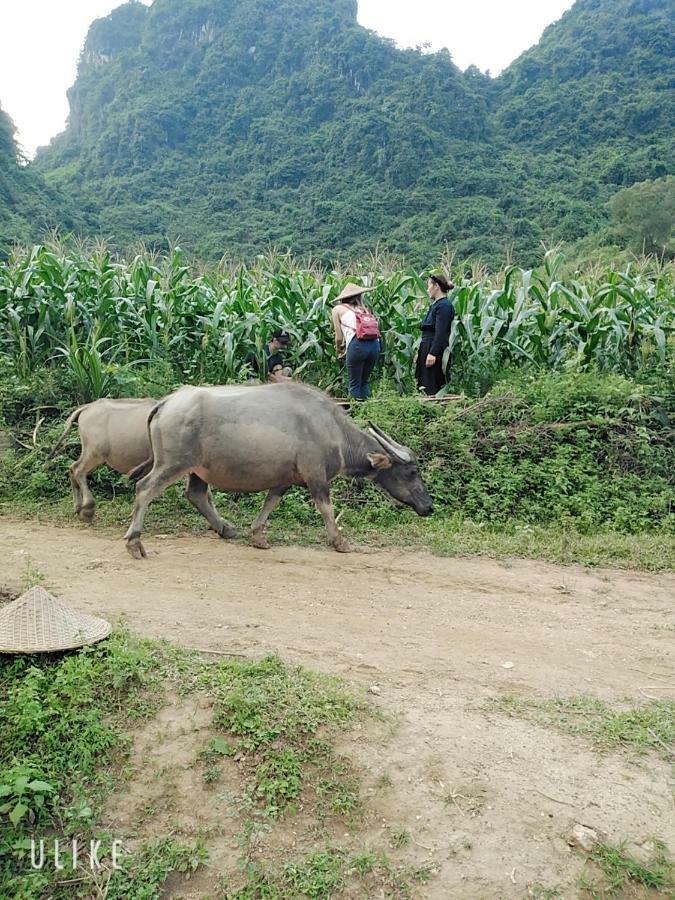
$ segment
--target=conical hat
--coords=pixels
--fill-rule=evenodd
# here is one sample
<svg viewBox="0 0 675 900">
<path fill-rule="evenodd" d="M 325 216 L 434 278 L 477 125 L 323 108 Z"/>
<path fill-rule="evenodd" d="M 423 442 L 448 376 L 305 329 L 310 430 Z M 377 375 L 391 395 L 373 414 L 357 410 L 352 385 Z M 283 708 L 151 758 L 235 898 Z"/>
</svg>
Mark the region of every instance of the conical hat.
<svg viewBox="0 0 675 900">
<path fill-rule="evenodd" d="M 351 282 L 346 285 L 338 296 L 333 300 L 334 304 L 347 299 L 375 290 L 375 288 L 364 287 Z"/>
<path fill-rule="evenodd" d="M 40 587 L 34 587 L 0 610 L 0 654 L 53 652 L 77 648 L 99 641 L 108 636 L 112 626 L 102 619 L 77 612 Z"/>
</svg>

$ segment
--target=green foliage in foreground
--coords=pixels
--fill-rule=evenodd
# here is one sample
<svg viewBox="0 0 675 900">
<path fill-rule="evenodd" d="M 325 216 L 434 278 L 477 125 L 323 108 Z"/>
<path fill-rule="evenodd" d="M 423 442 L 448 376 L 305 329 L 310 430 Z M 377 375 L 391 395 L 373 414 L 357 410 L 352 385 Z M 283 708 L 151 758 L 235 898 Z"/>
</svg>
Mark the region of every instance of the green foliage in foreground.
<svg viewBox="0 0 675 900">
<path fill-rule="evenodd" d="M 360 806 L 359 785 L 347 762 L 334 752 L 330 738 L 368 708 L 349 695 L 338 680 L 284 665 L 276 656 L 258 661 L 206 661 L 162 644 L 141 640 L 116 630 L 105 642 L 73 653 L 31 657 L 0 657 L 0 895 L 34 900 L 48 892 L 55 897 L 91 896 L 95 886 L 91 877 L 67 868 L 60 874 L 47 864 L 42 871 L 30 871 L 30 837 L 60 838 L 101 839 L 100 861 L 110 866 L 111 837 L 98 826 L 107 795 L 119 783 L 130 740 L 124 733 L 133 718 L 152 715 L 158 708 L 167 680 L 178 682 L 183 692 L 200 691 L 214 704 L 214 723 L 228 738 L 215 738 L 198 757 L 214 763 L 235 751 L 247 754 L 242 775 L 244 796 L 237 799 L 244 822 L 244 861 L 251 862 L 246 843 L 262 818 L 273 823 L 298 800 L 301 791 L 314 793 L 316 814 L 321 821 L 330 816 L 354 817 Z M 105 895 L 111 898 L 157 898 L 169 871 L 189 874 L 209 857 L 201 839 L 192 847 L 169 838 L 146 845 L 132 856 L 122 857 L 123 870 L 113 872 Z M 75 874 L 81 879 L 80 888 L 69 882 Z M 304 877 L 296 866 L 293 883 Z"/>
<path fill-rule="evenodd" d="M 366 706 L 347 695 L 341 683 L 298 667 L 290 669 L 274 656 L 261 662 L 230 661 L 206 666 L 197 677 L 197 684 L 214 699 L 214 726 L 236 739 L 236 750 L 247 754 L 250 802 L 260 806 L 265 816 L 276 818 L 287 808 L 294 809 L 308 780 L 308 772 L 313 772 L 313 789 L 334 812 L 355 812 L 360 804 L 358 793 L 349 782 L 347 767 L 336 757 L 327 738 L 330 733 L 352 721 Z M 212 745 L 211 756 L 220 748 Z"/>
<path fill-rule="evenodd" d="M 130 739 L 124 732 L 134 718 L 156 712 L 168 679 L 184 693 L 199 692 L 213 703 L 214 725 L 225 737 L 216 737 L 197 755 L 196 764 L 207 762 L 214 768 L 236 752 L 246 757 L 239 767 L 243 795 L 232 798 L 241 826 L 242 872 L 222 873 L 222 895 L 232 898 L 328 898 L 336 888 L 357 882 L 357 891 L 387 889 L 387 896 L 410 897 L 413 884 L 427 882 L 430 870 L 395 864 L 381 851 L 356 855 L 331 846 L 289 861 L 280 871 L 268 871 L 252 840 L 258 829 L 270 831 L 285 814 L 293 814 L 302 795 L 304 815 L 313 815 L 320 826 L 337 817 L 353 827 L 361 812 L 360 784 L 348 761 L 333 751 L 335 735 L 369 710 L 365 703 L 350 696 L 339 681 L 296 667 L 286 667 L 276 656 L 256 661 L 200 659 L 190 654 L 117 631 L 96 646 L 68 654 L 0 659 L 0 896 L 34 900 L 47 895 L 60 899 L 97 896 L 102 883 L 110 900 L 154 900 L 162 895 L 167 876 L 173 871 L 189 877 L 209 856 L 206 839 L 198 836 L 194 843 L 182 843 L 171 836 L 143 843 L 134 853 L 119 857 L 123 869 L 110 872 L 112 838 L 99 824 L 107 795 L 121 784 Z M 74 871 L 64 851 L 65 869 L 59 873 L 48 862 L 41 871 L 30 871 L 30 837 L 62 840 L 78 838 L 83 845 L 92 837 L 101 841 L 100 862 L 108 868 L 94 874 L 80 867 Z"/>
<path fill-rule="evenodd" d="M 178 250 L 163 258 L 141 253 L 129 262 L 113 258 L 105 249 L 84 253 L 69 248 L 41 246 L 18 252 L 0 266 L 0 377 L 13 371 L 21 381 L 54 370 L 63 372 L 73 400 L 80 402 L 103 396 L 133 394 L 138 387 L 138 367 L 149 368 L 167 389 L 180 383 L 222 383 L 244 379 L 251 373 L 244 363 L 249 352 L 261 356 L 263 346 L 275 329 L 283 326 L 294 339 L 288 357 L 298 376 L 326 388 L 343 383 L 344 375 L 335 358 L 329 318 L 332 301 L 351 273 L 325 272 L 311 263 L 299 268 L 288 257 L 261 258 L 255 267 L 193 271 Z M 457 314 L 451 337 L 452 389 L 481 394 L 506 369 L 619 372 L 643 378 L 668 372 L 669 345 L 675 330 L 675 268 L 650 260 L 583 273 L 566 272 L 563 254 L 550 250 L 534 271 L 511 266 L 494 275 L 457 266 L 453 274 L 457 287 L 452 296 Z M 368 299 L 380 320 L 385 352 L 377 375 L 403 392 L 414 391 L 413 360 L 419 338 L 419 324 L 428 305 L 424 274 L 371 259 L 363 282 L 376 287 Z"/>
<path fill-rule="evenodd" d="M 364 852 L 356 857 L 331 847 L 285 864 L 281 871 L 274 873 L 269 872 L 259 865 L 251 865 L 246 872 L 247 881 L 244 886 L 231 890 L 224 884 L 225 897 L 229 900 L 296 900 L 301 897 L 310 900 L 328 900 L 341 888 L 345 888 L 350 879 L 357 879 L 358 896 L 368 897 L 375 896 L 395 898 L 401 900 L 415 896 L 415 886 L 428 883 L 433 872 L 430 866 L 394 866 L 385 853 Z"/>
<path fill-rule="evenodd" d="M 0 896 L 40 897 L 56 873 L 47 869 L 30 873 L 30 837 L 54 834 L 67 840 L 85 833 L 102 839 L 101 860 L 109 858 L 110 839 L 96 828 L 102 804 L 113 783 L 113 773 L 130 745 L 122 730 L 131 717 L 147 716 L 155 709 L 160 676 L 169 658 L 148 642 L 137 640 L 117 631 L 103 643 L 73 653 L 36 656 L 0 657 Z M 27 874 L 17 877 L 19 867 L 29 870 Z M 68 888 L 55 896 L 72 896 Z"/>
<path fill-rule="evenodd" d="M 152 841 L 145 842 L 139 853 L 132 858 L 126 858 L 121 861 L 122 869 L 115 872 L 106 887 L 105 900 L 158 900 L 165 895 L 165 881 L 172 872 L 180 873 L 187 879 L 202 865 L 208 862 L 208 853 L 202 841 L 198 839 L 193 846 L 181 843 L 172 837 L 168 836 Z"/>
</svg>

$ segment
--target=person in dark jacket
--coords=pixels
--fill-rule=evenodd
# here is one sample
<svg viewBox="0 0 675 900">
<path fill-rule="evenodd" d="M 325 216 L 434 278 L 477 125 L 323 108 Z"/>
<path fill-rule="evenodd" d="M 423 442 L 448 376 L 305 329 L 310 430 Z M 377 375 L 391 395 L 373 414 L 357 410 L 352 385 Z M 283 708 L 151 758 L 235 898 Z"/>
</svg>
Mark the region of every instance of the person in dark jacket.
<svg viewBox="0 0 675 900">
<path fill-rule="evenodd" d="M 427 395 L 434 396 L 447 382 L 447 374 L 443 364 L 443 355 L 448 346 L 452 324 L 455 314 L 454 307 L 447 297 L 448 292 L 454 288 L 453 284 L 442 274 L 431 274 L 427 283 L 427 293 L 432 302 L 421 325 L 422 337 L 417 357 L 416 368 L 416 378 L 418 387 L 424 390 Z"/>
<path fill-rule="evenodd" d="M 275 381 L 287 380 L 292 371 L 285 364 L 283 353 L 288 347 L 290 342 L 290 337 L 284 330 L 276 330 L 272 336 L 271 340 L 266 343 L 263 348 L 263 359 L 264 371 L 260 371 L 260 363 L 256 354 L 252 352 L 247 355 L 246 361 L 262 380 Z"/>
</svg>

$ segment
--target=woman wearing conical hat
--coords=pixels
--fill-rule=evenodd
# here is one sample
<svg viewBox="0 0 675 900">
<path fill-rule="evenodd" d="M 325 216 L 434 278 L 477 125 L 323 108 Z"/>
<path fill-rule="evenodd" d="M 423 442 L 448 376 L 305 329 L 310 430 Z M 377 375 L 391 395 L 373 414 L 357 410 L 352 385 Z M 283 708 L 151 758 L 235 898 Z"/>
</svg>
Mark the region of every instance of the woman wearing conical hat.
<svg viewBox="0 0 675 900">
<path fill-rule="evenodd" d="M 343 289 L 334 302 L 331 318 L 334 330 L 336 351 L 339 358 L 346 358 L 349 396 L 357 400 L 366 400 L 370 394 L 369 381 L 380 354 L 380 335 L 377 319 L 363 304 L 363 294 L 373 290 L 349 282 Z"/>
</svg>

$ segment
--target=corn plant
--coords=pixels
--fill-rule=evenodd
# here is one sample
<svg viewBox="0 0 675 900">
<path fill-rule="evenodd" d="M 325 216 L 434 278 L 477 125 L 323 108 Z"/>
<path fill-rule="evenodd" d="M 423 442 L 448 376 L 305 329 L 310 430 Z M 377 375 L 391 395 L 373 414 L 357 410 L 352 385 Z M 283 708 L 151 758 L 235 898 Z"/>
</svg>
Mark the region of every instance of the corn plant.
<svg viewBox="0 0 675 900">
<path fill-rule="evenodd" d="M 252 373 L 245 360 L 251 354 L 261 361 L 264 344 L 279 327 L 291 334 L 289 361 L 302 377 L 326 388 L 342 378 L 334 354 L 330 315 L 332 301 L 347 280 L 354 280 L 353 271 L 324 272 L 313 262 L 296 263 L 288 256 L 270 254 L 252 266 L 234 265 L 195 269 L 187 264 L 179 248 L 164 257 L 141 251 L 129 260 L 116 258 L 100 245 L 90 252 L 57 246 L 38 246 L 16 253 L 0 267 L 0 357 L 9 361 L 21 379 L 45 367 L 66 366 L 84 399 L 118 391 L 126 367 L 148 362 L 171 370 L 176 381 L 214 383 L 244 379 Z M 479 268 L 464 276 L 459 265 L 452 299 L 457 313 L 449 345 L 457 382 L 479 381 L 505 366 L 634 372 L 646 365 L 667 369 L 672 354 L 675 314 L 673 267 L 638 261 L 621 269 L 566 274 L 562 252 L 547 251 L 539 268 L 530 271 L 511 265 L 492 276 Z M 413 389 L 412 364 L 420 336 L 419 325 L 429 302 L 425 293 L 426 276 L 410 269 L 396 269 L 391 260 L 379 254 L 360 273 L 363 284 L 376 288 L 367 298 L 379 318 L 383 337 L 382 372 L 403 391 Z"/>
</svg>

